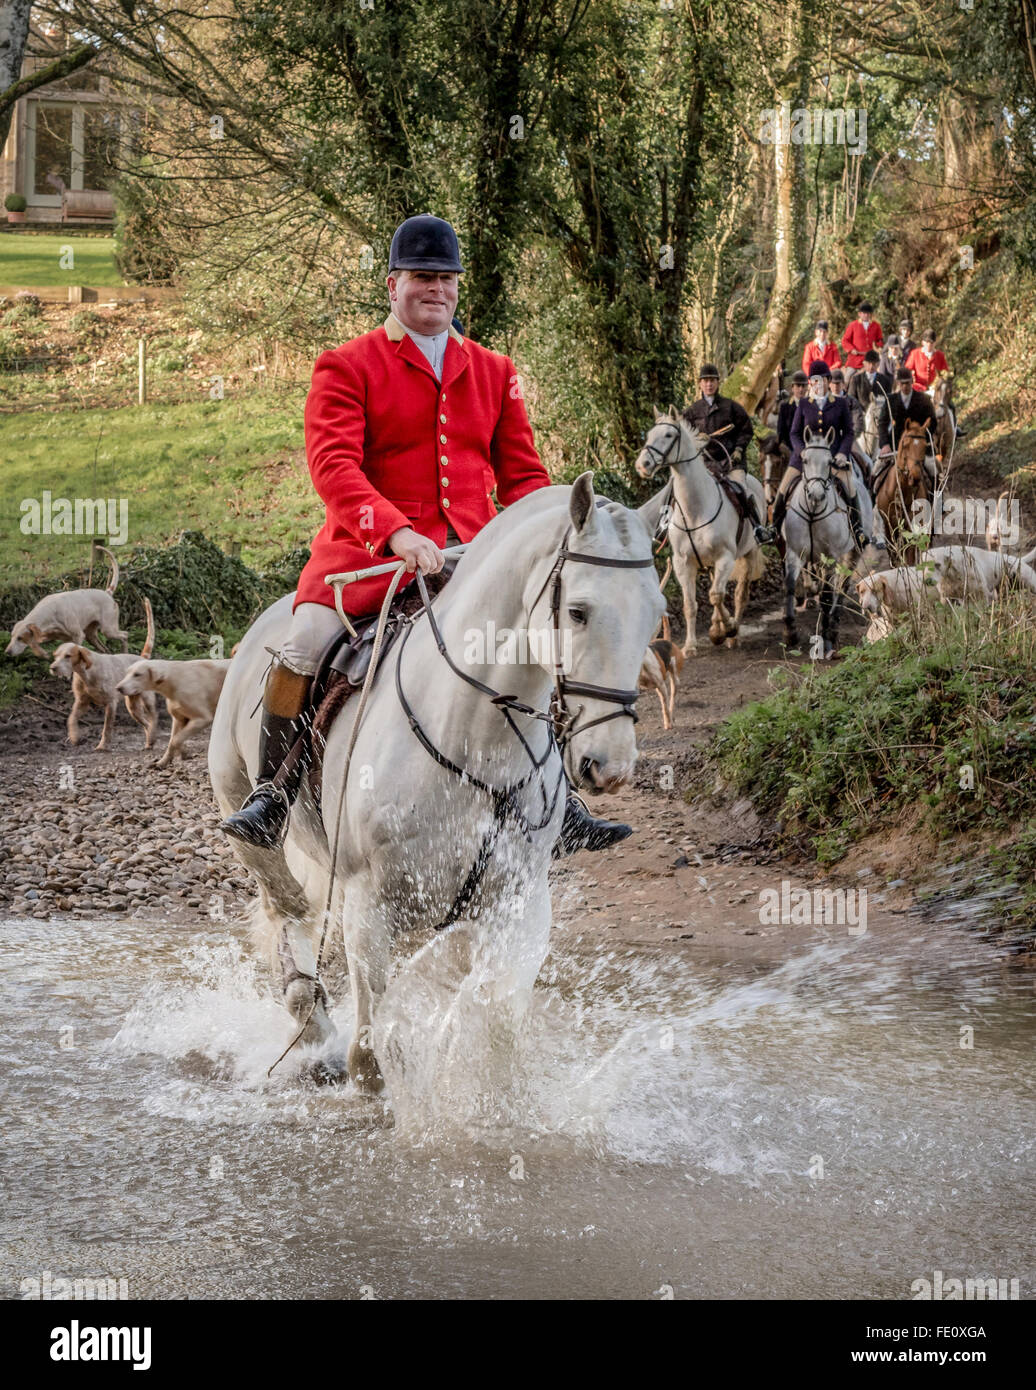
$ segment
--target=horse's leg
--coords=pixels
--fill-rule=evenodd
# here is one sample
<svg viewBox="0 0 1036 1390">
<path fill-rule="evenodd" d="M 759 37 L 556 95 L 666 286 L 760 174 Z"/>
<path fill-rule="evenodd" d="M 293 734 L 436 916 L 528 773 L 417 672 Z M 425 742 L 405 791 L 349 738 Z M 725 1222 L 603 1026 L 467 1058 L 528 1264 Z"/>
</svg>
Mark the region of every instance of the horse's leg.
<svg viewBox="0 0 1036 1390">
<path fill-rule="evenodd" d="M 790 653 L 799 650 L 799 640 L 796 627 L 796 589 L 800 568 L 800 557 L 789 547 L 786 552 L 784 570 L 785 598 L 784 624 L 785 632 L 785 645 Z"/>
<path fill-rule="evenodd" d="M 390 935 L 388 922 L 378 903 L 368 876 L 355 880 L 348 886 L 343 903 L 343 928 L 354 1013 L 354 1026 L 347 1059 L 348 1073 L 357 1089 L 369 1095 L 375 1095 L 383 1089 L 384 1081 L 375 1055 L 373 1025 L 375 1008 L 385 991 L 388 972 Z"/>
<path fill-rule="evenodd" d="M 741 556 L 734 564 L 735 585 L 734 606 L 734 634 L 728 636 L 726 646 L 731 649 L 735 648 L 737 644 L 736 633 L 740 630 L 749 592 L 751 568 L 748 556 Z"/>
<path fill-rule="evenodd" d="M 249 871 L 258 888 L 259 897 L 251 909 L 250 930 L 257 951 L 280 978 L 286 1007 L 298 1026 L 306 1023 L 301 1043 L 319 1045 L 335 1034 L 323 998 L 314 981 L 316 963 L 312 929 L 312 911 L 302 887 L 289 868 L 282 849 L 262 849 L 230 836 L 227 840 L 236 858 Z M 214 783 L 218 803 L 224 817 L 237 809 L 251 790 L 251 784 L 243 765 L 230 755 L 223 760 Z"/>
<path fill-rule="evenodd" d="M 689 558 L 677 565 L 677 577 L 682 591 L 685 626 L 685 640 L 682 651 L 685 657 L 696 655 L 697 648 L 696 641 L 697 600 L 696 591 L 698 568 Z M 677 554 L 674 549 L 674 561 Z"/>
<path fill-rule="evenodd" d="M 731 552 L 724 552 L 712 569 L 709 596 L 713 611 L 709 632 L 710 640 L 716 645 L 721 644 L 727 636 L 736 637 L 737 627 L 725 606 L 726 590 L 734 567 L 735 557 Z"/>
</svg>

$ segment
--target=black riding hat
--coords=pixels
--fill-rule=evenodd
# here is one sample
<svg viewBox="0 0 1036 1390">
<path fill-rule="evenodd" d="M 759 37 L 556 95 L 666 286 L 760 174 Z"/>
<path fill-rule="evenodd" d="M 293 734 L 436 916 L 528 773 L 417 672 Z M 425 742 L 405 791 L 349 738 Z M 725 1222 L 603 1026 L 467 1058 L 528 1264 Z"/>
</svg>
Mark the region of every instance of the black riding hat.
<svg viewBox="0 0 1036 1390">
<path fill-rule="evenodd" d="M 702 367 L 699 376 L 699 380 L 710 379 L 714 379 L 719 380 L 719 373 L 715 364 L 709 363 L 705 363 Z"/>
<path fill-rule="evenodd" d="M 796 370 L 791 377 L 791 384 L 808 385 L 808 378 L 805 372 L 801 370 Z"/>
<path fill-rule="evenodd" d="M 896 382 L 905 381 L 912 384 L 913 380 L 913 373 L 909 368 L 901 367 L 896 371 Z"/>
<path fill-rule="evenodd" d="M 810 365 L 809 372 L 810 377 L 831 377 L 831 370 L 826 362 L 818 358 L 813 361 Z"/>
<path fill-rule="evenodd" d="M 444 220 L 429 214 L 408 217 L 396 230 L 392 239 L 389 258 L 389 270 L 430 270 L 462 273 L 458 239 L 453 227 Z"/>
</svg>

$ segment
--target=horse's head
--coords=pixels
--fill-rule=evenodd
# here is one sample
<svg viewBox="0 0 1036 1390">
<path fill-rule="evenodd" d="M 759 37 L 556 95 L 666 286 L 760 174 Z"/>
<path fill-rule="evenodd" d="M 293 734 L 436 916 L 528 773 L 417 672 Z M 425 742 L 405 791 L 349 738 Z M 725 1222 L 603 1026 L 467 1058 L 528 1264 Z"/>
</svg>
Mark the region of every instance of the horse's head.
<svg viewBox="0 0 1036 1390">
<path fill-rule="evenodd" d="M 759 443 L 759 454 L 761 463 L 764 487 L 767 502 L 772 504 L 790 456 L 787 446 L 778 442 L 776 434 L 769 434 Z"/>
<path fill-rule="evenodd" d="M 941 420 L 952 403 L 953 382 L 952 375 L 948 373 L 944 373 L 937 378 L 933 386 L 932 394 L 936 417 Z"/>
<path fill-rule="evenodd" d="M 664 467 L 671 467 L 701 455 L 707 442 L 706 436 L 684 421 L 674 406 L 666 413 L 656 412 L 655 422 L 648 432 L 642 449 L 635 462 L 635 467 L 639 476 L 645 479 L 654 478 Z"/>
<path fill-rule="evenodd" d="M 811 508 L 820 506 L 830 485 L 832 457 L 832 446 L 835 436 L 834 429 L 830 428 L 822 434 L 813 432 L 807 425 L 803 433 L 804 445 L 800 455 L 802 466 L 803 492 Z"/>
<path fill-rule="evenodd" d="M 631 777 L 637 754 L 632 708 L 645 651 L 665 608 L 653 562 L 649 532 L 637 513 L 613 501 L 597 506 L 590 471 L 579 476 L 570 493 L 565 551 L 578 558 L 564 558 L 558 584 L 548 583 L 541 602 L 556 609 L 556 621 L 564 670 L 564 695 L 569 732 L 565 748 L 565 766 L 572 785 L 592 793 L 613 790 Z M 552 663 L 541 660 L 541 664 L 553 674 Z"/>
<path fill-rule="evenodd" d="M 901 475 L 913 485 L 920 487 L 925 483 L 924 462 L 928 446 L 927 435 L 924 426 L 914 421 L 907 421 L 900 439 L 897 454 L 897 467 Z"/>
</svg>

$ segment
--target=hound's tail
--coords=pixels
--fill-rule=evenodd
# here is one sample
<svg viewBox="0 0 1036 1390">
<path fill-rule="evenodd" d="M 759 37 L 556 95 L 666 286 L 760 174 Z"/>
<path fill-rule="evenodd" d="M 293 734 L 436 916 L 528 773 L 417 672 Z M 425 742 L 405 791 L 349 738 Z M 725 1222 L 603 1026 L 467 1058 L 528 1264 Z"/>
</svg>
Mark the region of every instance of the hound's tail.
<svg viewBox="0 0 1036 1390">
<path fill-rule="evenodd" d="M 660 591 L 664 591 L 672 572 L 672 559 L 670 555 L 666 567 L 659 584 Z"/>
<path fill-rule="evenodd" d="M 152 607 L 148 598 L 144 596 L 143 601 L 145 609 L 147 626 L 147 634 L 145 642 L 140 654 L 142 658 L 146 659 L 151 657 L 154 648 L 155 630 Z"/>
<path fill-rule="evenodd" d="M 114 594 L 118 584 L 120 572 L 118 563 L 113 553 L 105 547 L 100 546 L 96 547 L 103 552 L 109 559 L 112 568 L 112 572 L 107 586 L 105 591 L 109 594 Z"/>
<path fill-rule="evenodd" d="M 668 612 L 662 615 L 661 623 L 663 639 L 668 642 L 671 642 L 671 626 Z"/>
</svg>

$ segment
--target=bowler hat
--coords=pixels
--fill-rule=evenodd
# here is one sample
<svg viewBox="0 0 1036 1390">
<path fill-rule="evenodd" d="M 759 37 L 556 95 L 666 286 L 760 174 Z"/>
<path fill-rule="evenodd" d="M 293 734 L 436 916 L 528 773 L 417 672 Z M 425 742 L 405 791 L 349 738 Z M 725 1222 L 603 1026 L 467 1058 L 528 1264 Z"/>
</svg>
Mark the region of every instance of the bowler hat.
<svg viewBox="0 0 1036 1390">
<path fill-rule="evenodd" d="M 909 368 L 901 367 L 896 371 L 896 382 L 905 381 L 911 384 L 913 381 L 913 373 Z"/>
<path fill-rule="evenodd" d="M 389 258 L 389 270 L 430 270 L 463 273 L 456 233 L 447 221 L 429 214 L 408 217 L 396 230 L 392 239 Z"/>
<path fill-rule="evenodd" d="M 806 385 L 808 384 L 808 378 L 805 372 L 801 370 L 796 370 L 791 377 L 791 384 Z"/>
<path fill-rule="evenodd" d="M 719 373 L 715 364 L 709 363 L 705 363 L 702 367 L 699 376 L 699 380 L 710 379 L 714 379 L 719 380 Z"/>
</svg>

